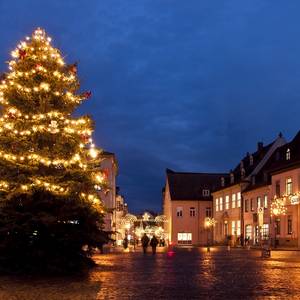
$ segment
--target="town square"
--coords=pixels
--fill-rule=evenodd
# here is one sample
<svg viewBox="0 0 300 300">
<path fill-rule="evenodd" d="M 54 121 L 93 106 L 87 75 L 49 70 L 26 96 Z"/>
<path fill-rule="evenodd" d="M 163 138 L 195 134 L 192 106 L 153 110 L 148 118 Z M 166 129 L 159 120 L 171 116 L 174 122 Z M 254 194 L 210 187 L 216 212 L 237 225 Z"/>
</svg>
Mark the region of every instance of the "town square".
<svg viewBox="0 0 300 300">
<path fill-rule="evenodd" d="M 300 125 L 298 113 L 300 109 L 300 41 L 299 2 L 282 3 L 267 0 L 250 2 L 233 0 L 222 3 L 212 1 L 142 0 L 40 1 L 36 0 L 16 1 L 0 0 L 1 19 L 0 54 L 0 299 L 71 299 L 300 299 Z"/>
</svg>

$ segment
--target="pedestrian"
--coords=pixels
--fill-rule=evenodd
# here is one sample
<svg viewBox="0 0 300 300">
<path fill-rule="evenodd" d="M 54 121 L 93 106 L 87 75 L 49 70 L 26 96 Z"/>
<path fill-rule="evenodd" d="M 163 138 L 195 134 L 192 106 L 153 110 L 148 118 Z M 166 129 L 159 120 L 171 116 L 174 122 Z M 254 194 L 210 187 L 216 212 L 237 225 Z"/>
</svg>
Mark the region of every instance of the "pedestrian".
<svg viewBox="0 0 300 300">
<path fill-rule="evenodd" d="M 156 248 L 158 244 L 158 240 L 155 236 L 154 234 L 150 242 L 150 246 L 152 247 L 152 254 L 156 254 Z"/>
<path fill-rule="evenodd" d="M 126 235 L 123 241 L 123 246 L 125 250 L 128 248 L 128 239 Z"/>
<path fill-rule="evenodd" d="M 141 241 L 143 249 L 144 255 L 147 251 L 147 248 L 149 243 L 149 239 L 147 235 L 146 234 L 145 232 L 143 236 L 141 239 Z"/>
</svg>

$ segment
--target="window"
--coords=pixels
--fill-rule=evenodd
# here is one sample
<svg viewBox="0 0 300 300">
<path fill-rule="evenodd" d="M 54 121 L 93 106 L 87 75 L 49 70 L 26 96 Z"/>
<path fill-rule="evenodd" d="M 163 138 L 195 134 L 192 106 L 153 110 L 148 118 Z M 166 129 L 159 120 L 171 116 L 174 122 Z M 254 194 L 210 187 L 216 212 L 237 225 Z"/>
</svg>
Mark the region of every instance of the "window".
<svg viewBox="0 0 300 300">
<path fill-rule="evenodd" d="M 276 235 L 280 235 L 280 219 L 276 219 L 275 224 L 275 229 Z"/>
<path fill-rule="evenodd" d="M 246 239 L 249 240 L 253 239 L 252 238 L 252 226 L 250 225 L 246 225 L 245 228 Z"/>
<path fill-rule="evenodd" d="M 261 206 L 261 197 L 257 197 L 257 208 L 258 210 Z"/>
<path fill-rule="evenodd" d="M 195 207 L 190 207 L 190 217 L 195 217 Z"/>
<path fill-rule="evenodd" d="M 277 197 L 280 197 L 280 181 L 278 181 L 280 180 L 276 181 L 275 186 L 275 192 Z"/>
<path fill-rule="evenodd" d="M 212 217 L 212 211 L 211 207 L 207 207 L 206 210 L 206 217 Z"/>
<path fill-rule="evenodd" d="M 224 187 L 225 185 L 225 178 L 223 177 L 221 177 L 221 186 Z"/>
<path fill-rule="evenodd" d="M 237 194 L 237 207 L 241 207 L 241 194 L 239 191 Z"/>
<path fill-rule="evenodd" d="M 242 178 L 245 177 L 245 169 L 243 167 L 241 170 L 241 176 Z"/>
<path fill-rule="evenodd" d="M 254 211 L 253 199 L 251 197 L 250 202 L 250 210 L 253 211 Z"/>
<path fill-rule="evenodd" d="M 291 195 L 292 193 L 292 178 L 287 178 L 286 181 L 286 193 L 287 195 Z"/>
<path fill-rule="evenodd" d="M 177 217 L 182 217 L 183 215 L 183 208 L 181 207 L 177 207 Z"/>
<path fill-rule="evenodd" d="M 231 230 L 232 228 L 232 235 L 236 235 L 236 232 L 235 221 L 232 221 Z"/>
<path fill-rule="evenodd" d="M 230 181 L 232 185 L 234 182 L 234 175 L 232 172 L 230 175 Z"/>
<path fill-rule="evenodd" d="M 232 208 L 235 208 L 236 206 L 236 194 L 232 194 Z"/>
<path fill-rule="evenodd" d="M 269 224 L 263 224 L 261 228 L 261 236 L 262 240 L 268 240 L 269 236 Z"/>
<path fill-rule="evenodd" d="M 220 199 L 216 198 L 216 212 L 220 211 L 219 210 L 219 200 Z"/>
<path fill-rule="evenodd" d="M 203 189 L 202 194 L 203 192 L 203 196 L 209 196 L 210 194 L 210 190 L 206 189 Z"/>
<path fill-rule="evenodd" d="M 249 210 L 249 201 L 247 198 L 245 201 L 245 212 L 248 212 Z"/>
<path fill-rule="evenodd" d="M 241 234 L 241 222 L 239 219 L 237 222 L 237 235 L 240 236 Z"/>
<path fill-rule="evenodd" d="M 264 195 L 264 208 L 267 209 L 268 205 L 268 196 L 266 195 Z"/>
<path fill-rule="evenodd" d="M 250 166 L 254 165 L 253 164 L 253 156 L 251 155 L 250 154 L 249 161 Z"/>
<path fill-rule="evenodd" d="M 290 216 L 288 216 L 288 220 L 287 227 L 288 225 L 287 231 L 289 232 L 287 232 L 290 236 L 292 233 L 292 217 Z"/>
<path fill-rule="evenodd" d="M 225 208 L 226 210 L 229 209 L 229 195 L 226 195 L 225 198 Z"/>
<path fill-rule="evenodd" d="M 223 199 L 221 196 L 219 200 L 219 206 L 221 212 L 223 209 Z"/>
<path fill-rule="evenodd" d="M 291 153 L 289 147 L 286 152 L 286 160 L 290 160 L 291 158 Z"/>
<path fill-rule="evenodd" d="M 192 233 L 178 233 L 178 244 L 192 244 Z"/>
</svg>

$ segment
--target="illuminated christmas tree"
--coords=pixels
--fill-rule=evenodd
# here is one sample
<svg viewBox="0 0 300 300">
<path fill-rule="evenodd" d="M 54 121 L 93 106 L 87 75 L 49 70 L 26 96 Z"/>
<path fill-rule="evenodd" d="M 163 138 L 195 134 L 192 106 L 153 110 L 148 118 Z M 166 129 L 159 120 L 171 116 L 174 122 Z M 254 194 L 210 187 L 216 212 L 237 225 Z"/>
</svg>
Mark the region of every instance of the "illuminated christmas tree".
<svg viewBox="0 0 300 300">
<path fill-rule="evenodd" d="M 0 123 L 0 265 L 6 265 L 16 269 L 30 269 L 33 263 L 33 270 L 48 268 L 55 272 L 56 268 L 75 269 L 87 261 L 92 247 L 99 246 L 107 240 L 107 236 L 101 231 L 103 216 L 103 207 L 96 191 L 105 188 L 105 176 L 99 169 L 101 158 L 101 151 L 94 146 L 92 139 L 93 123 L 90 117 L 86 116 L 76 118 L 71 115 L 82 101 L 90 97 L 92 92 L 76 93 L 80 87 L 77 75 L 77 64 L 66 65 L 59 50 L 51 46 L 51 38 L 47 36 L 43 30 L 37 29 L 26 41 L 22 41 L 12 53 L 13 58 L 9 63 L 9 72 L 3 75 L 0 87 L 0 100 L 2 107 Z"/>
</svg>

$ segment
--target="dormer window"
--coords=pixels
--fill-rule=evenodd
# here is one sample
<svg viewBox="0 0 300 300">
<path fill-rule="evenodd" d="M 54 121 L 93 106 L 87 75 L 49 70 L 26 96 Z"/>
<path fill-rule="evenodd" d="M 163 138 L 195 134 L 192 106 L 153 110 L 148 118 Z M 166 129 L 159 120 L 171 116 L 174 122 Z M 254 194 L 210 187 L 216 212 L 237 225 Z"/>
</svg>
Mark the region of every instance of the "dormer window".
<svg viewBox="0 0 300 300">
<path fill-rule="evenodd" d="M 230 181 L 232 185 L 234 182 L 234 175 L 232 172 L 230 175 Z"/>
<path fill-rule="evenodd" d="M 207 189 L 203 189 L 202 193 L 204 197 L 205 196 L 210 196 L 210 190 Z"/>
<path fill-rule="evenodd" d="M 286 152 L 286 160 L 290 160 L 291 156 L 291 153 L 289 147 Z"/>
<path fill-rule="evenodd" d="M 225 185 L 225 178 L 223 177 L 221 177 L 221 186 L 224 187 Z"/>
<path fill-rule="evenodd" d="M 241 170 L 241 176 L 242 178 L 245 177 L 245 169 L 243 167 Z"/>
<path fill-rule="evenodd" d="M 244 162 L 242 160 L 240 163 L 240 169 L 242 170 L 244 167 Z"/>
<path fill-rule="evenodd" d="M 250 155 L 249 159 L 249 163 L 251 167 L 253 164 L 253 155 Z"/>
</svg>

